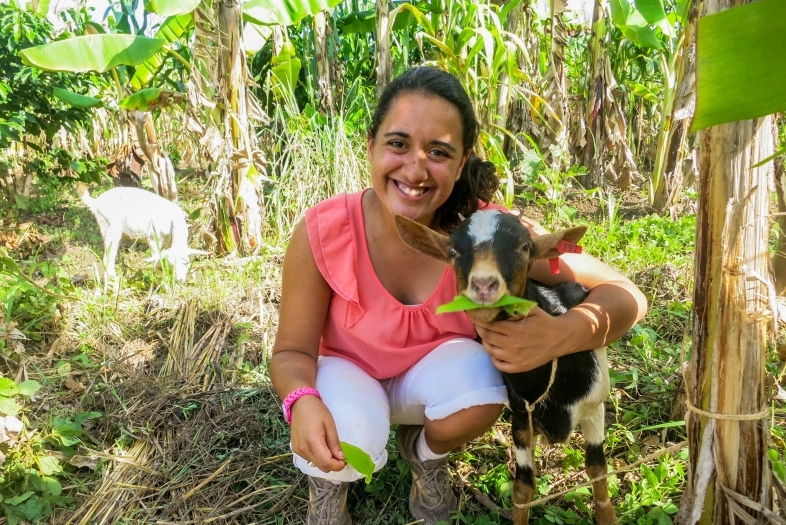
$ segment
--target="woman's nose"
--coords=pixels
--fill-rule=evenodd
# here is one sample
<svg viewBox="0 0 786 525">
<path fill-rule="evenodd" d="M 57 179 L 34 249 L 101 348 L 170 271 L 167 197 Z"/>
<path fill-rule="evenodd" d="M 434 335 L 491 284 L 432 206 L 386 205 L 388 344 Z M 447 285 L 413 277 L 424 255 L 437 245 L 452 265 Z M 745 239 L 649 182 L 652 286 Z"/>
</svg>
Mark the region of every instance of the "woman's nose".
<svg viewBox="0 0 786 525">
<path fill-rule="evenodd" d="M 426 165 L 427 158 L 425 152 L 414 150 L 408 154 L 403 167 L 403 171 L 407 178 L 412 182 L 421 182 L 426 180 L 428 176 Z"/>
</svg>

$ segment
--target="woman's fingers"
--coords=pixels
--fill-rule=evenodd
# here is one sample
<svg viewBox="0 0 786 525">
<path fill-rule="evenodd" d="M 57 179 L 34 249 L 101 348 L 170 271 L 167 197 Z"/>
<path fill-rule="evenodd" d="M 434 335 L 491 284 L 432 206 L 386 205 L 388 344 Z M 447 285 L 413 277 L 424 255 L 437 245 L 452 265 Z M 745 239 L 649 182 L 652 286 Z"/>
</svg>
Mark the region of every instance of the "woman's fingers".
<svg viewBox="0 0 786 525">
<path fill-rule="evenodd" d="M 329 423 L 326 427 L 326 443 L 331 455 L 331 457 L 343 464 L 344 462 L 344 455 L 340 445 L 340 443 L 334 421 L 331 419 Z"/>
<path fill-rule="evenodd" d="M 563 335 L 553 322 L 555 318 L 548 315 L 541 309 L 535 306 L 525 318 L 512 319 L 487 323 L 477 323 L 476 329 L 484 347 L 491 357 L 496 368 L 505 373 L 514 373 L 528 371 L 543 365 L 558 355 L 559 340 Z"/>
<path fill-rule="evenodd" d="M 506 361 L 502 361 L 493 357 L 492 358 L 492 362 L 495 367 L 499 370 L 504 373 L 514 373 L 515 371 L 513 367 L 510 363 Z"/>
<path fill-rule="evenodd" d="M 345 465 L 345 462 L 334 457 L 324 438 L 322 439 L 316 439 L 310 444 L 313 451 L 313 459 L 311 460 L 315 465 L 318 468 L 324 472 L 339 471 L 343 469 Z"/>
<path fill-rule="evenodd" d="M 320 400 L 311 404 L 309 414 L 303 411 L 293 414 L 292 435 L 292 447 L 293 451 L 324 472 L 339 471 L 343 469 L 345 465 L 334 420 L 328 409 Z"/>
</svg>

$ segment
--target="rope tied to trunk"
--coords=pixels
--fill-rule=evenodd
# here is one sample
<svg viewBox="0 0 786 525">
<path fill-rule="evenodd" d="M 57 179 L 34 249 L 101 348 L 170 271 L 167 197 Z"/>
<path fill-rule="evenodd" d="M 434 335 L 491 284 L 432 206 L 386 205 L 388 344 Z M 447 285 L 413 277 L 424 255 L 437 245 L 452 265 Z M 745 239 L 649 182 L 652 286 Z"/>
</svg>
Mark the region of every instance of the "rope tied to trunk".
<svg viewBox="0 0 786 525">
<path fill-rule="evenodd" d="M 705 411 L 696 407 L 687 399 L 685 400 L 686 408 L 690 411 L 702 416 L 719 420 L 752 421 L 759 420 L 769 417 L 770 413 L 770 409 L 769 407 L 753 414 L 729 414 Z"/>
</svg>

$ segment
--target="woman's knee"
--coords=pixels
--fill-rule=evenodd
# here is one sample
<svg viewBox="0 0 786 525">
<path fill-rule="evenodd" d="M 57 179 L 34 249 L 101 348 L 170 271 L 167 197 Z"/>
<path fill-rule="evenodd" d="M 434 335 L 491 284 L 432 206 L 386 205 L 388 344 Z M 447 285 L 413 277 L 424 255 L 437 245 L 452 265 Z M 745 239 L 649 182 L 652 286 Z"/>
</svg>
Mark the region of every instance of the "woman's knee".
<svg viewBox="0 0 786 525">
<path fill-rule="evenodd" d="M 330 411 L 336 425 L 339 439 L 363 449 L 375 459 L 384 453 L 388 438 L 390 426 L 390 410 L 387 394 L 378 381 L 372 378 L 358 366 L 341 358 L 321 358 L 318 365 L 317 386 L 323 401 Z"/>
<path fill-rule="evenodd" d="M 413 424 L 406 410 L 407 406 L 423 407 L 426 419 L 439 420 L 469 407 L 504 404 L 508 402 L 507 391 L 500 373 L 493 365 L 489 356 L 478 342 L 467 339 L 454 339 L 439 346 L 391 385 L 393 404 L 393 421 Z"/>
<path fill-rule="evenodd" d="M 459 441 L 465 442 L 475 438 L 492 428 L 498 419 L 505 405 L 501 404 L 486 404 L 474 406 L 461 410 L 442 419 L 431 420 L 425 419 L 425 425 L 427 437 L 434 441 L 445 442 Z"/>
</svg>

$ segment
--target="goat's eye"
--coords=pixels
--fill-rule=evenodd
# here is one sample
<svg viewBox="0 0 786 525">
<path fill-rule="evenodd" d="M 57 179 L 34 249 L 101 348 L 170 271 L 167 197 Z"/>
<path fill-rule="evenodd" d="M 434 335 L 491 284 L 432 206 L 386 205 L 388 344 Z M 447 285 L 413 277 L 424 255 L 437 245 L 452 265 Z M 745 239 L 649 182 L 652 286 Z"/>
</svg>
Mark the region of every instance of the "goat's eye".
<svg viewBox="0 0 786 525">
<path fill-rule="evenodd" d="M 450 247 L 448 253 L 451 258 L 458 256 L 458 253 L 454 248 Z"/>
<path fill-rule="evenodd" d="M 522 246 L 522 250 L 525 251 L 529 251 L 530 249 L 530 243 L 528 242 L 524 242 Z"/>
</svg>

